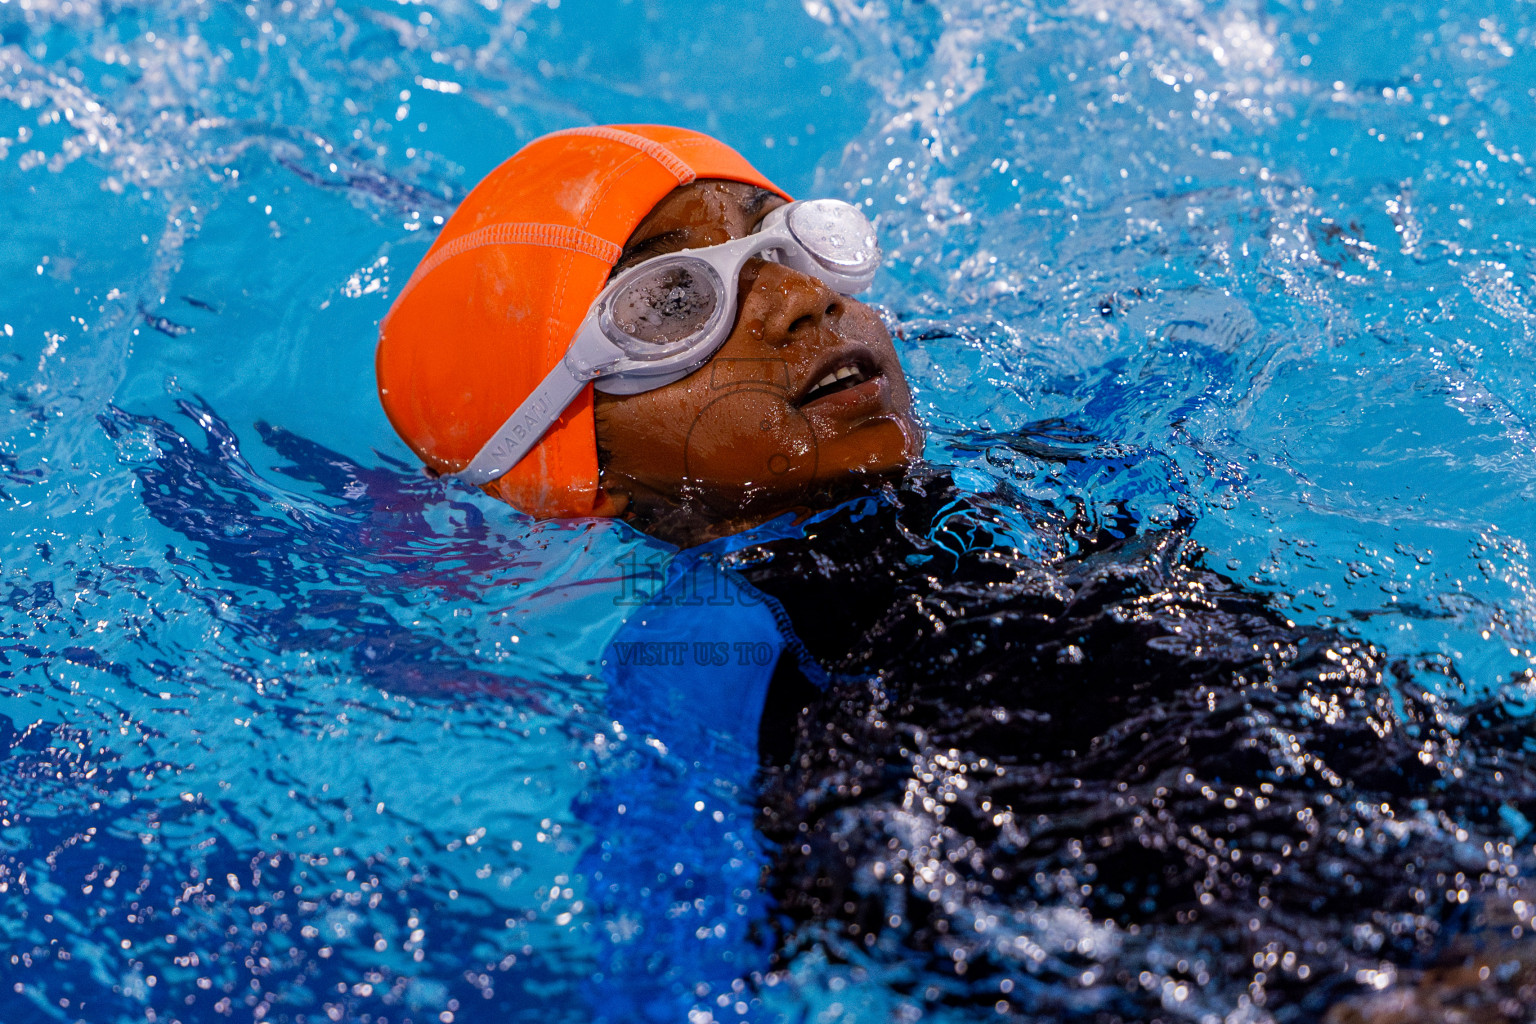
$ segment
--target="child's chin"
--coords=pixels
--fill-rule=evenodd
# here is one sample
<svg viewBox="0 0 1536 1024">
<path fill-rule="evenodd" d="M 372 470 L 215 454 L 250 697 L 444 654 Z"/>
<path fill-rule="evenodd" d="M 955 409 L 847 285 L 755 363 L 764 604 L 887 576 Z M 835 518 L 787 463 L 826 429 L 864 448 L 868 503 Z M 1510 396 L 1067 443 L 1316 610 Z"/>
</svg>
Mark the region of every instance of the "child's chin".
<svg viewBox="0 0 1536 1024">
<path fill-rule="evenodd" d="M 841 437 L 820 443 L 817 478 L 827 481 L 845 479 L 851 476 L 878 479 L 901 474 L 921 456 L 921 433 L 909 418 L 892 416 L 868 421 Z"/>
</svg>

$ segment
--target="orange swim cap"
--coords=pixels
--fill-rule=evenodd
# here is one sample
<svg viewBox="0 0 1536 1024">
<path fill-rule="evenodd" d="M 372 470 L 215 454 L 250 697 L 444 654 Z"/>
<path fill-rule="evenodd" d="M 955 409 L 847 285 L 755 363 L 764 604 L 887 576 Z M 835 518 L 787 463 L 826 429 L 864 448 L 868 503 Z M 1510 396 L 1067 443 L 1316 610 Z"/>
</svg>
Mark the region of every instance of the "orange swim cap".
<svg viewBox="0 0 1536 1024">
<path fill-rule="evenodd" d="M 731 148 L 701 133 L 668 126 L 621 125 L 560 130 L 530 143 L 486 176 L 459 206 L 382 321 L 375 362 L 380 398 L 392 426 L 429 467 L 444 473 L 461 470 L 562 357 L 635 227 L 671 190 L 700 178 L 721 178 L 757 185 L 789 198 Z M 484 490 L 537 517 L 594 515 L 601 505 L 591 384 L 524 459 Z"/>
</svg>

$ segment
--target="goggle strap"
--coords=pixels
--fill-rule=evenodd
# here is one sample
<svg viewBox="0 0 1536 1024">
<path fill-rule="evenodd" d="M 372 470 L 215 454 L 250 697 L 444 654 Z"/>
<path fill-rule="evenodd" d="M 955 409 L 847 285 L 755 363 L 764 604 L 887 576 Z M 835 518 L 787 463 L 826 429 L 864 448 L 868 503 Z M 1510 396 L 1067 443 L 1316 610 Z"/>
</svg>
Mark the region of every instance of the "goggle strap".
<svg viewBox="0 0 1536 1024">
<path fill-rule="evenodd" d="M 563 358 L 553 368 L 534 391 L 500 427 L 478 452 L 466 467 L 453 475 L 475 486 L 481 486 L 502 476 L 525 457 L 582 391 L 588 381 L 577 377 Z"/>
</svg>

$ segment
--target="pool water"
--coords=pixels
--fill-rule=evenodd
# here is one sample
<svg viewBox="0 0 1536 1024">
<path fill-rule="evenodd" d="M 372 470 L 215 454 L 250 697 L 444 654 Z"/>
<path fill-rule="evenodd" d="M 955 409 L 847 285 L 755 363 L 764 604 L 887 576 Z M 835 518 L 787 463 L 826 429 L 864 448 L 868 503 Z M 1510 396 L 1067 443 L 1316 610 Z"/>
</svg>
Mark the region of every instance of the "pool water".
<svg viewBox="0 0 1536 1024">
<path fill-rule="evenodd" d="M 1530 542 L 1536 534 L 1536 264 L 1536 6 L 1529 3 L 1160 2 L 524 0 L 229 3 L 0 0 L 0 496 L 5 509 L 0 667 L 0 1021 L 590 1021 L 604 1017 L 604 989 L 645 988 L 646 964 L 614 977 L 613 944 L 658 922 L 608 916 L 588 896 L 583 856 L 601 842 L 580 808 L 631 769 L 645 741 L 609 717 L 594 662 L 625 615 L 623 567 L 666 556 L 663 546 L 612 524 L 534 523 L 474 491 L 426 479 L 377 406 L 371 365 L 378 320 L 460 196 L 522 142 L 573 123 L 661 121 L 717 132 L 791 192 L 867 202 L 888 255 L 872 295 L 895 321 L 934 460 L 978 493 L 1006 486 L 1067 513 L 1154 529 L 1186 519 L 1210 566 L 1266 594 L 1292 619 L 1370 640 L 1450 704 L 1526 692 L 1536 660 Z M 728 937 L 741 978 L 726 989 L 657 991 L 662 1019 L 939 1020 L 916 985 L 888 989 L 808 956 L 772 974 L 760 939 L 703 908 L 699 934 Z M 674 796 L 733 801 L 750 818 L 751 793 L 722 794 L 683 773 Z M 1262 1010 L 1236 1004 L 1200 1012 L 1262 1021 Z"/>
</svg>

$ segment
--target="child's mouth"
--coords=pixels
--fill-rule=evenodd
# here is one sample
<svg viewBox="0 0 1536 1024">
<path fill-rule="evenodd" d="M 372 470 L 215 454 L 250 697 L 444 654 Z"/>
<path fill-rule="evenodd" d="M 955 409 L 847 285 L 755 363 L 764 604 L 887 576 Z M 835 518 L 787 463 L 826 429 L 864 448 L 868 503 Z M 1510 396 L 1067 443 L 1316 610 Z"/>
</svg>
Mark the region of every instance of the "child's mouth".
<svg viewBox="0 0 1536 1024">
<path fill-rule="evenodd" d="M 853 355 L 839 361 L 825 372 L 794 404 L 800 407 L 857 386 L 881 375 L 881 371 L 860 355 Z"/>
</svg>

